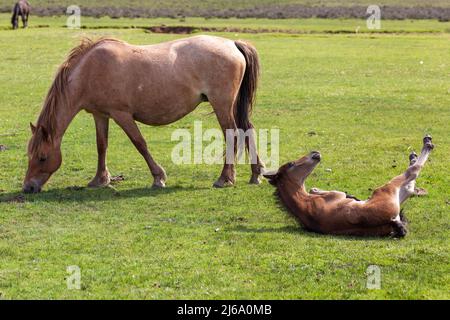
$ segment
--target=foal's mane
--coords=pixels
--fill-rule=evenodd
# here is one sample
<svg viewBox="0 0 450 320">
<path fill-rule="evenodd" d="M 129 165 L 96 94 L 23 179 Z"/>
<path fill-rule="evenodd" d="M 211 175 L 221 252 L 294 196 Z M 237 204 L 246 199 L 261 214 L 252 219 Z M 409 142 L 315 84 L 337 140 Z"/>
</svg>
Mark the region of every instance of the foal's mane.
<svg viewBox="0 0 450 320">
<path fill-rule="evenodd" d="M 67 96 L 67 90 L 68 80 L 71 72 L 82 57 L 94 47 L 100 43 L 107 41 L 117 42 L 121 42 L 120 40 L 112 38 L 106 38 L 105 37 L 94 40 L 87 38 L 82 38 L 80 44 L 72 49 L 63 63 L 59 67 L 53 82 L 48 92 L 41 112 L 38 119 L 37 124 L 38 130 L 34 136 L 31 148 L 33 154 L 37 152 L 39 146 L 43 140 L 53 141 L 57 128 L 57 111 L 61 108 L 70 108 L 70 102 Z M 43 128 L 44 130 L 39 130 L 39 128 Z"/>
</svg>

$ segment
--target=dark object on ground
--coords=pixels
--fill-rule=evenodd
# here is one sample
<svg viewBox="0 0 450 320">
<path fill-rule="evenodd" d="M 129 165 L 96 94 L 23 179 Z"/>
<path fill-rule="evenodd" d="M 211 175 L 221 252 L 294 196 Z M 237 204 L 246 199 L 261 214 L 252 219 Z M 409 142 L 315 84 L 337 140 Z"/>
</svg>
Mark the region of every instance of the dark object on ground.
<svg viewBox="0 0 450 320">
<path fill-rule="evenodd" d="M 125 180 L 124 176 L 122 175 L 117 175 L 119 176 L 114 176 L 110 178 L 111 183 L 115 183 L 120 182 Z"/>
<path fill-rule="evenodd" d="M 0 145 L 0 152 L 8 150 L 6 149 L 8 148 L 4 145 Z"/>
<path fill-rule="evenodd" d="M 69 186 L 71 187 L 67 187 L 66 190 L 73 191 L 80 191 L 84 189 L 85 189 L 85 187 L 77 186 Z"/>
</svg>

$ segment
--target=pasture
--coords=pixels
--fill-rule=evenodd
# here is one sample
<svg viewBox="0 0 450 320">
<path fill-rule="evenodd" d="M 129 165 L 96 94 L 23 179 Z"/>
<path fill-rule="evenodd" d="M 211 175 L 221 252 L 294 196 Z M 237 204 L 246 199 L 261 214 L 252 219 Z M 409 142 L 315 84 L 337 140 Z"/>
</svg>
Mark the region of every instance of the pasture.
<svg viewBox="0 0 450 320">
<path fill-rule="evenodd" d="M 91 115 L 80 113 L 70 127 L 63 141 L 63 165 L 39 195 L 21 195 L 20 190 L 27 164 L 26 145 L 30 136 L 29 123 L 36 120 L 57 67 L 81 36 L 113 36 L 135 44 L 150 44 L 183 37 L 183 35 L 153 34 L 138 28 L 124 28 L 131 25 L 181 24 L 176 19 L 84 19 L 87 29 L 69 30 L 63 28 L 65 18 L 32 18 L 29 30 L 8 31 L 9 15 L 0 14 L 0 144 L 7 148 L 0 152 L 0 299 L 35 298 L 68 299 L 118 298 L 123 299 L 259 299 L 417 299 L 450 298 L 449 236 L 450 182 L 449 173 L 450 151 L 450 45 L 449 22 L 423 21 L 385 22 L 384 31 L 403 29 L 402 34 L 328 34 L 324 30 L 347 28 L 353 30 L 366 21 L 346 20 L 218 20 L 186 19 L 185 25 L 200 24 L 266 27 L 269 22 L 274 29 L 308 27 L 315 34 L 255 33 L 214 33 L 228 38 L 250 40 L 259 51 L 263 70 L 253 121 L 257 128 L 280 128 L 280 162 L 284 163 L 315 149 L 322 152 L 324 159 L 309 180 L 312 188 L 345 190 L 361 198 L 369 196 L 372 190 L 406 169 L 410 149 L 419 150 L 424 133 L 432 133 L 436 147 L 417 183 L 429 193 L 426 197 L 410 199 L 404 206 L 409 222 L 409 233 L 404 240 L 324 236 L 306 232 L 278 205 L 273 195 L 274 188 L 265 182 L 260 186 L 248 185 L 249 165 L 238 165 L 236 186 L 219 190 L 211 188 L 221 169 L 220 165 L 174 165 L 171 160 L 173 130 L 179 128 L 193 129 L 194 121 L 201 120 L 204 128 L 219 128 L 208 104 L 203 104 L 192 114 L 177 123 L 162 127 L 141 126 L 153 155 L 166 169 L 168 176 L 167 189 L 150 190 L 152 179 L 144 161 L 117 125 L 111 123 L 108 165 L 112 175 L 123 175 L 125 179 L 109 188 L 91 190 L 84 187 L 95 173 L 97 159 L 94 123 Z M 370 264 L 381 267 L 381 290 L 366 289 L 366 269 Z M 81 290 L 67 290 L 67 267 L 74 265 L 81 268 Z"/>
</svg>

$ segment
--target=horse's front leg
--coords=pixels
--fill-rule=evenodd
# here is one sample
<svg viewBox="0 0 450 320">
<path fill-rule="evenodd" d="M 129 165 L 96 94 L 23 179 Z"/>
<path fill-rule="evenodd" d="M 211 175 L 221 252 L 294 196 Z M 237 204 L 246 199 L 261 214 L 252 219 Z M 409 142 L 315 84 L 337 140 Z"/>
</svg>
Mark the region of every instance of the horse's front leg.
<svg viewBox="0 0 450 320">
<path fill-rule="evenodd" d="M 94 115 L 95 124 L 96 128 L 96 134 L 98 157 L 98 164 L 96 176 L 93 179 L 88 185 L 90 187 L 101 187 L 106 186 L 110 184 L 110 174 L 107 167 L 106 162 L 106 158 L 108 143 L 109 119 L 98 115 Z"/>
<path fill-rule="evenodd" d="M 19 28 L 19 20 L 18 16 L 14 16 L 12 19 L 12 23 L 13 27 L 14 30 Z"/>
<path fill-rule="evenodd" d="M 154 178 L 153 187 L 158 188 L 165 187 L 165 183 L 167 179 L 166 174 L 164 170 L 159 164 L 155 162 L 148 150 L 146 142 L 142 135 L 131 114 L 124 112 L 116 112 L 111 116 L 114 120 L 124 131 L 130 139 L 134 145 L 144 158 L 147 163 L 150 170 Z"/>
</svg>

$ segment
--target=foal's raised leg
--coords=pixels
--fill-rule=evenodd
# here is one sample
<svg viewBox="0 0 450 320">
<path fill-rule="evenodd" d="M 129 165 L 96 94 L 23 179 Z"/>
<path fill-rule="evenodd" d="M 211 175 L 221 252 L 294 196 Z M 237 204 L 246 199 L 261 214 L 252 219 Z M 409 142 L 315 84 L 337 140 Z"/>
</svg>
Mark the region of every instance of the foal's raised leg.
<svg viewBox="0 0 450 320">
<path fill-rule="evenodd" d="M 112 117 L 117 124 L 121 127 L 144 158 L 147 163 L 152 174 L 154 179 L 153 187 L 160 188 L 165 186 L 165 182 L 167 178 L 164 169 L 158 164 L 154 160 L 148 150 L 146 142 L 142 135 L 131 114 L 123 112 L 117 112 L 112 115 Z"/>
<path fill-rule="evenodd" d="M 110 175 L 108 169 L 106 165 L 106 155 L 108 143 L 109 119 L 105 117 L 94 115 L 95 124 L 96 128 L 96 134 L 98 157 L 98 164 L 96 176 L 93 179 L 88 185 L 90 187 L 101 187 L 109 185 L 110 181 Z"/>
<path fill-rule="evenodd" d="M 414 194 L 416 180 L 419 174 L 427 160 L 431 152 L 434 147 L 431 136 L 426 136 L 423 140 L 423 147 L 421 153 L 418 158 L 414 152 L 410 156 L 410 165 L 409 167 L 403 176 L 405 181 L 401 184 L 400 189 L 399 200 L 400 204 L 407 200 L 410 196 Z"/>
</svg>

